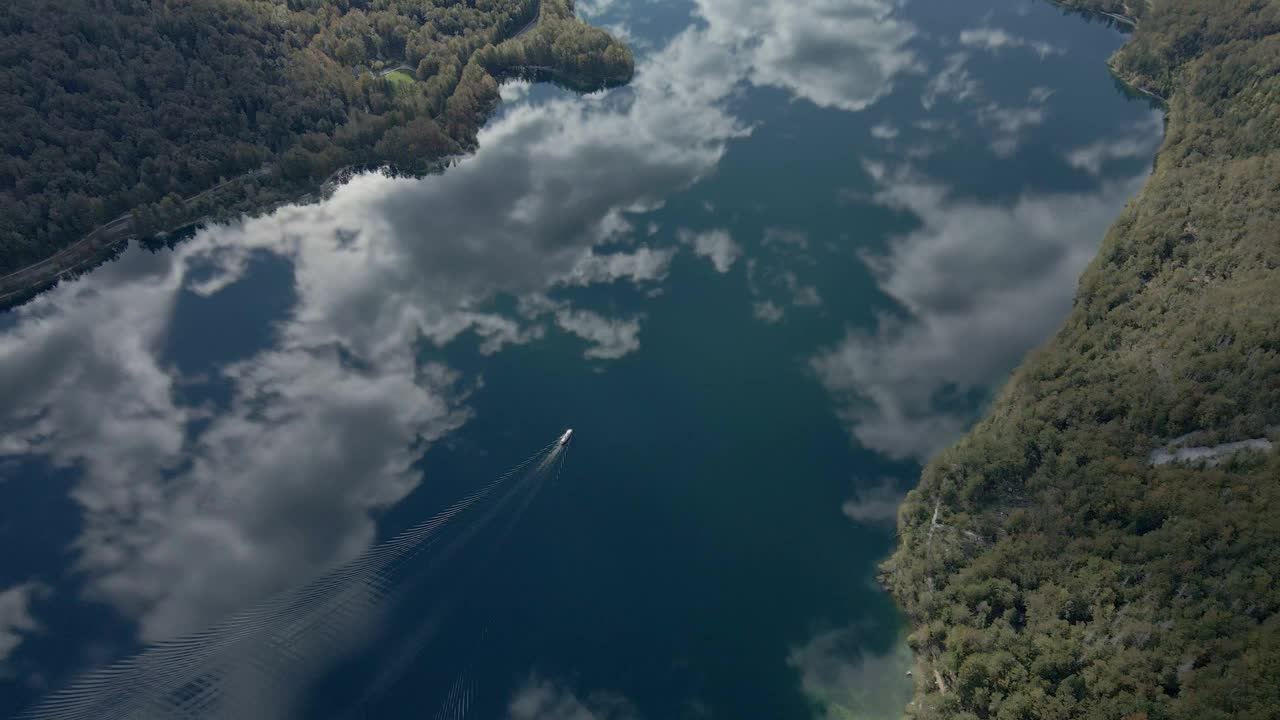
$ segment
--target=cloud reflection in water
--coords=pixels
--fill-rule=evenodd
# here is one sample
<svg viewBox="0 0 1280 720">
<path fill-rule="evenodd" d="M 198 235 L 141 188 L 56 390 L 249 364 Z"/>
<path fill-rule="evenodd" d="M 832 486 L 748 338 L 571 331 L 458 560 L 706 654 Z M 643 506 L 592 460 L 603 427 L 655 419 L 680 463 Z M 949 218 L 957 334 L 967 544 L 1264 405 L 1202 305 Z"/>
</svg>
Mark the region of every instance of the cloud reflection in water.
<svg viewBox="0 0 1280 720">
<path fill-rule="evenodd" d="M 77 568 L 88 577 L 88 593 L 138 621 L 142 640 L 156 640 L 194 629 L 359 554 L 375 537 L 374 512 L 400 501 L 422 481 L 414 465 L 426 447 L 466 422 L 468 384 L 455 370 L 417 362 L 417 342 L 447 343 L 469 329 L 481 337 L 487 353 L 541 337 L 546 312 L 557 327 L 587 339 L 589 359 L 615 359 L 639 347 L 639 318 L 613 318 L 544 297 L 557 287 L 623 280 L 641 284 L 662 281 L 674 251 L 644 247 L 601 253 L 596 245 L 630 241 L 626 213 L 651 209 L 709 172 L 745 127 L 723 107 L 736 81 L 715 67 L 728 59 L 692 29 L 646 61 L 630 92 L 513 106 L 482 131 L 479 151 L 443 176 L 414 180 L 361 175 L 320 204 L 285 207 L 265 217 L 206 229 L 171 253 L 131 255 L 78 282 L 68 283 L 17 311 L 14 325 L 0 336 L 0 388 L 10 401 L 2 419 L 5 455 L 45 455 L 56 464 L 81 470 L 73 495 L 83 510 L 83 531 L 74 544 Z M 273 345 L 219 370 L 232 389 L 229 407 L 222 410 L 183 401 L 179 387 L 190 382 L 160 356 L 181 292 L 210 297 L 240 281 L 262 251 L 290 261 L 297 302 L 275 326 Z M 498 294 L 518 298 L 524 313 L 503 314 L 483 307 Z"/>
</svg>

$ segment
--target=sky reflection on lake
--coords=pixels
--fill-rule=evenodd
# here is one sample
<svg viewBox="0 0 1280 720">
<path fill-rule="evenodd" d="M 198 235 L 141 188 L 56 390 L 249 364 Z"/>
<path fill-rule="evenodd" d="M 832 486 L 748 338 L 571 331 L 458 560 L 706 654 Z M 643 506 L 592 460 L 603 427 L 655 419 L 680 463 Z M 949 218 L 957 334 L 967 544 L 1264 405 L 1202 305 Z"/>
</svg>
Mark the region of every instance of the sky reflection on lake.
<svg viewBox="0 0 1280 720">
<path fill-rule="evenodd" d="M 1023 353 L 1045 339 L 1069 309 L 1077 278 L 1124 201 L 1140 189 L 1162 130 L 1159 115 L 1116 94 L 1102 64 L 1121 36 L 1031 1 L 962 7 L 940 2 L 700 0 L 690 3 L 598 0 L 580 10 L 631 38 L 642 52 L 632 86 L 583 98 L 542 86 L 507 85 L 504 106 L 480 134 L 480 151 L 442 175 L 418 180 L 360 175 L 322 201 L 202 230 L 170 251 L 129 250 L 122 258 L 0 317 L 0 541 L 23 550 L 0 564 L 0 715 L 28 702 L 47 686 L 146 643 L 190 632 L 357 555 L 431 503 L 416 498 L 482 481 L 574 424 L 582 434 L 556 507 L 527 519 L 527 557 L 504 571 L 536 579 L 504 611 L 524 623 L 488 679 L 480 715 L 531 718 L 893 716 L 908 697 L 899 619 L 871 577 L 892 542 L 892 510 L 927 455 L 958 437 Z"/>
</svg>

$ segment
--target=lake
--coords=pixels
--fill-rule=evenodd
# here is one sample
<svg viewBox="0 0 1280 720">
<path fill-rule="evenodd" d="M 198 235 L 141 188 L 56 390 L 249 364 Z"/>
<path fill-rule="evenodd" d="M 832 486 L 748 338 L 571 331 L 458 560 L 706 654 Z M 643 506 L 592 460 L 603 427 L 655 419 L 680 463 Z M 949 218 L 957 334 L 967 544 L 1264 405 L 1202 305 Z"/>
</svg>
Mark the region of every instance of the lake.
<svg viewBox="0 0 1280 720">
<path fill-rule="evenodd" d="M 578 13 L 629 40 L 639 72 L 631 86 L 583 97 L 548 85 L 509 84 L 474 156 L 424 180 L 362 174 L 323 200 L 203 229 L 169 249 L 129 251 L 1 316 L 0 321 L 0 680 L 0 716 L 16 712 L 84 671 L 136 652 L 143 644 L 191 633 L 308 580 L 441 510 L 575 428 L 563 465 L 503 534 L 486 527 L 454 557 L 467 582 L 424 586 L 369 637 L 378 638 L 302 689 L 293 713 L 310 717 L 713 718 L 885 718 L 901 716 L 913 683 L 904 622 L 875 580 L 877 565 L 893 548 L 895 507 L 930 454 L 960 436 L 1026 351 L 1045 340 L 1068 311 L 1078 278 L 1119 209 L 1143 184 L 1161 137 L 1162 115 L 1116 88 L 1103 62 L 1124 40 L 1115 28 L 1038 1 L 846 0 L 583 0 Z"/>
</svg>

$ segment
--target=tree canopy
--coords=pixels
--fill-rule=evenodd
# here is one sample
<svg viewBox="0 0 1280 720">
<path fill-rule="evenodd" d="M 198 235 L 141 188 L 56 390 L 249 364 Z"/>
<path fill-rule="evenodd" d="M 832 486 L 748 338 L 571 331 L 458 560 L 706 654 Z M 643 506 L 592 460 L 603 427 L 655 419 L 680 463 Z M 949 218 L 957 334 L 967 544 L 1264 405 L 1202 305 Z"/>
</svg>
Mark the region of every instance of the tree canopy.
<svg viewBox="0 0 1280 720">
<path fill-rule="evenodd" d="M 60 0 L 11 0 L 0 7 L 0 201 L 0 275 L 42 259 L 123 213 L 133 213 L 139 232 L 163 229 L 192 216 L 191 199 L 233 178 L 253 177 L 262 200 L 289 195 L 351 165 L 389 164 L 404 172 L 424 172 L 440 157 L 472 148 L 477 128 L 498 97 L 496 77 L 506 75 L 506 64 L 528 60 L 494 50 L 510 43 L 551 41 L 552 51 L 539 53 L 535 59 L 588 84 L 627 81 L 633 68 L 630 52 L 606 33 L 578 21 L 568 0 L 545 0 L 535 29 L 512 41 L 540 12 L 538 0 Z M 414 83 L 388 72 L 402 66 L 415 75 Z"/>
<path fill-rule="evenodd" d="M 883 568 L 885 581 L 913 620 L 918 692 L 907 714 L 914 718 L 1254 719 L 1275 718 L 1280 701 L 1280 452 L 1280 214 L 1280 2 L 1256 0 L 1160 0 L 1135 9 L 1109 0 L 1073 0 L 1069 6 L 1128 11 L 1140 18 L 1134 37 L 1111 62 L 1122 79 L 1168 98 L 1168 126 L 1153 176 L 1117 220 L 1081 281 L 1074 309 L 1059 332 L 1017 370 L 986 417 L 968 436 L 933 460 L 899 512 L 900 548 Z M 1172 442 L 1199 447 L 1266 437 L 1274 444 L 1270 452 L 1242 453 L 1213 462 L 1153 464 L 1151 452 Z"/>
</svg>

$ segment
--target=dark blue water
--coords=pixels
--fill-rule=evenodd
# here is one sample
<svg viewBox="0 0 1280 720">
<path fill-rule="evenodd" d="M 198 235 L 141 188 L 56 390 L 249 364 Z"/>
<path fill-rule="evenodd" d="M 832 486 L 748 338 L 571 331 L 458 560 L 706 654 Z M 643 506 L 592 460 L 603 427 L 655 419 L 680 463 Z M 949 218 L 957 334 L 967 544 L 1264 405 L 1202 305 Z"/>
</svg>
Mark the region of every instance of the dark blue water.
<svg viewBox="0 0 1280 720">
<path fill-rule="evenodd" d="M 367 717 L 429 716 L 460 674 L 475 688 L 469 716 L 526 718 L 897 717 L 909 698 L 911 660 L 901 619 L 875 581 L 876 564 L 892 549 L 894 509 L 928 455 L 964 431 L 1024 352 L 1046 338 L 1068 309 L 1076 280 L 1122 203 L 1141 187 L 1160 135 L 1160 116 L 1117 91 L 1103 64 L 1123 36 L 1042 2 L 696 0 L 602 0 L 579 11 L 633 40 L 640 72 L 632 86 L 584 98 L 550 87 L 509 87 L 473 158 L 424 181 L 359 176 L 326 201 L 205 229 L 170 251 L 137 250 L 0 318 L 0 680 L 0 715 L 10 714 L 82 671 L 134 652 L 141 644 L 190 632 L 328 569 L 451 503 L 573 427 L 577 433 L 563 469 L 510 528 L 460 555 L 455 585 L 414 589 L 421 603 L 397 610 L 300 701 L 307 717 L 355 707 Z"/>
</svg>

